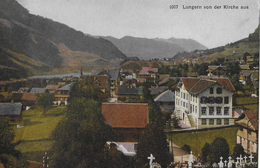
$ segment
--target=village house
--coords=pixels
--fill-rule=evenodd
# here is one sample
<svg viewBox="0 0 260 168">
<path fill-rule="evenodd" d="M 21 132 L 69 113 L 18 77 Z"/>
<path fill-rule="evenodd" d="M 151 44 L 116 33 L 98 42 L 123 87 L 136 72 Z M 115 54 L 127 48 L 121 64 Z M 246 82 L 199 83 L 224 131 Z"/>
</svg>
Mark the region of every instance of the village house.
<svg viewBox="0 0 260 168">
<path fill-rule="evenodd" d="M 148 104 L 146 103 L 102 103 L 102 112 L 104 117 L 107 124 L 111 125 L 111 126 L 117 135 L 115 142 L 138 142 L 140 135 L 144 130 L 149 121 Z"/>
<path fill-rule="evenodd" d="M 141 67 L 143 68 L 140 70 L 138 77 L 139 75 L 139 78 L 146 78 L 148 80 L 152 80 L 152 82 L 155 82 L 159 80 L 158 72 L 158 68 L 145 67 Z"/>
<path fill-rule="evenodd" d="M 143 88 L 141 87 L 132 88 L 122 87 L 118 87 L 117 90 L 116 94 L 118 98 L 119 101 L 123 101 L 124 102 L 130 99 L 131 100 L 137 100 L 142 98 Z"/>
<path fill-rule="evenodd" d="M 182 122 L 192 127 L 200 128 L 207 127 L 212 127 L 226 125 L 233 125 L 235 118 L 232 112 L 232 96 L 234 91 L 235 91 L 234 87 L 228 78 L 215 78 L 211 79 L 195 78 L 181 78 L 176 88 L 175 95 L 175 116 Z"/>
<path fill-rule="evenodd" d="M 168 114 L 169 115 L 173 113 L 174 112 L 175 104 L 175 93 L 169 90 L 166 90 L 155 98 L 154 101 L 155 102 L 159 105 L 161 109 L 163 114 L 166 115 Z"/>
<path fill-rule="evenodd" d="M 0 103 L 0 116 L 7 116 L 10 120 L 10 124 L 14 125 L 21 124 L 22 124 L 23 120 L 22 119 L 22 104 L 20 103 Z"/>
<path fill-rule="evenodd" d="M 208 72 L 208 76 L 225 76 L 226 74 L 226 67 L 221 65 L 217 66 L 208 66 L 209 69 L 207 70 Z"/>
<path fill-rule="evenodd" d="M 49 91 L 50 94 L 52 94 L 61 87 L 59 86 L 61 85 L 48 85 L 44 88 Z"/>
<path fill-rule="evenodd" d="M 250 70 L 241 70 L 240 74 L 239 75 L 239 81 L 244 85 L 246 85 L 249 81 L 250 83 L 251 78 L 250 77 L 252 73 L 252 71 Z"/>
<path fill-rule="evenodd" d="M 55 93 L 55 99 L 53 103 L 56 105 L 60 105 L 62 104 L 67 105 L 69 96 L 70 96 L 69 94 L 70 90 L 74 83 L 73 82 L 71 83 L 66 85 L 58 89 Z"/>
<path fill-rule="evenodd" d="M 237 133 L 237 144 L 241 144 L 243 147 L 246 153 L 250 154 L 254 153 L 253 154 L 258 152 L 258 112 L 256 111 L 252 111 L 248 110 L 250 111 L 245 111 L 244 114 L 243 113 L 237 122 L 236 120 L 236 124 L 240 126 L 240 127 Z"/>
<path fill-rule="evenodd" d="M 93 70 L 90 74 L 89 76 L 108 76 L 110 81 L 110 92 L 111 96 L 115 96 L 117 87 L 119 86 L 120 82 L 120 71 L 118 70 L 111 70 L 113 71 L 107 70 Z"/>
<path fill-rule="evenodd" d="M 37 96 L 35 94 L 27 93 L 23 93 L 21 100 L 22 106 L 23 104 L 23 109 L 27 110 L 29 109 L 36 104 L 36 102 Z"/>
</svg>

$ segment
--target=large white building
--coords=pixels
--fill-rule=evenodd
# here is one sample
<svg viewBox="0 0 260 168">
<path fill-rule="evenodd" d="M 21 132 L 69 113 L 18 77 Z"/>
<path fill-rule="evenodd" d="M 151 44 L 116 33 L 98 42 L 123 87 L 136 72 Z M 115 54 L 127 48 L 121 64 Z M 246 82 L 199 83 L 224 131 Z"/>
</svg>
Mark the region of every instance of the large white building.
<svg viewBox="0 0 260 168">
<path fill-rule="evenodd" d="M 201 128 L 206 127 L 211 127 L 225 125 L 233 125 L 235 119 L 232 113 L 232 95 L 235 90 L 234 87 L 228 78 L 202 79 L 204 78 L 181 78 L 177 86 L 175 93 L 175 115 L 178 119 L 191 127 Z"/>
</svg>

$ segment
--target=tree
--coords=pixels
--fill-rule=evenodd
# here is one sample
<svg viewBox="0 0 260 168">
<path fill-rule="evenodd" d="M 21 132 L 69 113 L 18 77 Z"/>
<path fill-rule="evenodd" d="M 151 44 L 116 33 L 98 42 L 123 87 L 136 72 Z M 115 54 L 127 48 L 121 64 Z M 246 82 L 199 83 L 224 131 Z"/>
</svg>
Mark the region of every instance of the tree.
<svg viewBox="0 0 260 168">
<path fill-rule="evenodd" d="M 36 100 L 36 104 L 44 109 L 44 115 L 46 112 L 46 110 L 52 106 L 53 98 L 53 96 L 51 94 L 47 93 L 43 93 L 39 95 Z"/>
<path fill-rule="evenodd" d="M 242 83 L 239 82 L 239 76 L 236 74 L 234 74 L 230 79 L 230 80 L 234 87 L 237 93 L 237 91 L 243 91 L 243 87 Z"/>
<path fill-rule="evenodd" d="M 107 141 L 113 140 L 113 135 L 112 128 L 108 125 L 106 125 L 102 114 L 101 109 L 99 104 L 93 100 L 87 100 L 84 98 L 79 99 L 75 99 L 68 104 L 65 117 L 61 122 L 59 122 L 53 133 L 53 138 L 55 141 L 52 148 L 52 156 L 53 160 L 51 162 L 52 166 L 55 167 L 71 168 L 72 167 L 78 168 L 91 167 L 105 167 L 106 163 L 104 152 L 105 146 Z"/>
<path fill-rule="evenodd" d="M 227 160 L 228 160 L 229 153 L 230 149 L 229 150 L 229 145 L 226 140 L 227 139 L 225 139 L 221 137 L 218 137 L 211 143 L 210 148 L 210 152 L 208 156 L 208 161 L 212 162 L 210 163 L 216 162 L 217 164 L 220 160 L 220 157 L 222 157 Z"/>
<path fill-rule="evenodd" d="M 21 155 L 21 153 L 19 151 L 15 150 L 13 145 L 12 144 L 13 139 L 14 141 L 15 134 L 13 129 L 9 124 L 9 119 L 4 116 L 0 116 L 0 160 L 5 166 L 6 167 L 19 167 L 19 164 L 18 159 Z"/>
<path fill-rule="evenodd" d="M 191 150 L 189 145 L 186 144 L 185 143 L 181 149 L 185 150 L 186 152 L 190 153 Z"/>
<path fill-rule="evenodd" d="M 165 167 L 172 161 L 173 157 L 169 152 L 169 149 L 167 145 L 166 136 L 164 133 L 164 129 L 160 126 L 155 123 L 149 123 L 146 128 L 144 132 L 140 137 L 137 151 L 136 160 L 139 167 L 146 165 L 147 165 L 148 161 L 147 157 L 151 155 L 152 153 L 155 158 L 155 162 L 156 162 L 162 165 L 162 167 Z"/>
<path fill-rule="evenodd" d="M 230 77 L 234 75 L 235 74 L 239 75 L 239 74 L 241 70 L 240 65 L 239 67 L 239 62 L 234 62 L 232 63 L 228 63 L 226 66 L 226 75 Z"/>
<path fill-rule="evenodd" d="M 161 111 L 161 109 L 158 104 L 152 101 L 152 103 L 151 101 L 148 105 L 149 115 L 149 122 L 152 123 L 156 123 L 156 124 L 161 126 L 162 128 L 165 124 L 165 121 L 164 116 Z"/>
<path fill-rule="evenodd" d="M 90 78 L 88 78 L 83 80 L 82 80 L 78 82 L 73 85 L 70 91 L 70 95 L 69 100 L 70 101 L 74 99 L 80 98 L 84 98 L 89 100 L 92 99 L 96 101 L 102 102 L 102 101 L 106 100 L 106 98 L 105 93 L 104 93 L 99 89 L 97 89 L 95 88 L 93 83 Z"/>
<path fill-rule="evenodd" d="M 209 143 L 205 143 L 204 147 L 201 149 L 201 156 L 202 162 L 207 162 L 207 158 L 210 152 L 210 144 Z"/>
<path fill-rule="evenodd" d="M 236 158 L 240 156 L 240 155 L 244 156 L 245 154 L 245 152 L 243 146 L 240 144 L 236 144 L 234 148 L 233 149 L 233 158 Z"/>
</svg>

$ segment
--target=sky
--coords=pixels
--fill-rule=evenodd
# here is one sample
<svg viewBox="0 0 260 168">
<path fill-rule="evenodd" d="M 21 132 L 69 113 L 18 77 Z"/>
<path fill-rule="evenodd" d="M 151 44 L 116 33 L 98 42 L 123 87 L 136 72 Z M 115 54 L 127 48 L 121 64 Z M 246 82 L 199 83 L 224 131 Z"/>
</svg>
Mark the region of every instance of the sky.
<svg viewBox="0 0 260 168">
<path fill-rule="evenodd" d="M 162 38 L 167 39 L 172 37 L 177 38 L 194 39 L 207 47 L 212 48 L 225 45 L 232 42 L 245 38 L 256 29 L 259 23 L 259 0 L 16 0 L 32 14 L 39 15 L 67 25 L 79 31 L 95 36 L 112 36 L 117 38 L 121 38 L 125 36 L 131 36 L 145 38 Z M 224 9 L 224 5 L 234 6 L 238 6 L 238 9 Z M 197 9 L 190 9 L 189 6 L 197 6 Z M 213 9 L 207 9 L 203 6 L 209 6 Z M 247 6 L 247 9 L 241 9 L 241 6 Z M 175 9 L 170 9 L 171 4 Z M 220 8 L 215 8 L 217 6 Z"/>
</svg>

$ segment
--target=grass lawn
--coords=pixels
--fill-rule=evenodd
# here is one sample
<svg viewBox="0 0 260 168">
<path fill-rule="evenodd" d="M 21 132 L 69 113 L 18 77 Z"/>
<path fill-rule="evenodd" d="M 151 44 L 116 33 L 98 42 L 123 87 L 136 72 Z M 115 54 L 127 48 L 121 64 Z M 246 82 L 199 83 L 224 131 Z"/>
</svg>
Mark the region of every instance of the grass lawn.
<svg viewBox="0 0 260 168">
<path fill-rule="evenodd" d="M 236 101 L 237 101 L 237 106 L 234 106 L 234 108 L 238 107 L 241 108 L 243 107 L 247 109 L 252 110 L 258 111 L 258 106 L 259 108 L 258 104 L 259 100 L 258 98 L 248 97 L 238 97 Z M 244 104 L 249 104 L 247 103 L 257 103 L 255 104 L 246 105 Z"/>
<path fill-rule="evenodd" d="M 48 151 L 51 147 L 53 143 L 53 142 L 50 138 L 52 132 L 55 128 L 58 123 L 64 116 L 64 112 L 65 106 L 59 106 L 51 109 L 46 112 L 46 114 L 42 114 L 43 110 L 41 109 L 32 109 L 23 112 L 23 119 L 24 123 L 23 124 L 24 128 L 15 128 L 15 138 L 13 142 L 15 143 L 21 140 L 21 144 L 20 142 L 16 147 L 16 149 L 22 152 L 25 157 L 29 160 L 41 162 L 42 157 L 45 151 Z"/>
<path fill-rule="evenodd" d="M 230 150 L 230 154 L 233 154 L 233 149 L 236 143 L 236 134 L 238 130 L 238 128 L 236 127 L 229 127 L 231 128 L 227 128 L 212 130 L 187 132 L 179 133 L 172 133 L 172 142 L 177 145 L 181 147 L 186 144 L 187 146 L 188 144 L 195 155 L 202 153 L 201 152 L 201 150 L 207 141 L 210 145 L 214 140 L 214 139 L 218 137 L 222 137 L 226 139 L 229 145 Z M 168 138 L 170 139 L 169 135 Z"/>
</svg>

